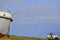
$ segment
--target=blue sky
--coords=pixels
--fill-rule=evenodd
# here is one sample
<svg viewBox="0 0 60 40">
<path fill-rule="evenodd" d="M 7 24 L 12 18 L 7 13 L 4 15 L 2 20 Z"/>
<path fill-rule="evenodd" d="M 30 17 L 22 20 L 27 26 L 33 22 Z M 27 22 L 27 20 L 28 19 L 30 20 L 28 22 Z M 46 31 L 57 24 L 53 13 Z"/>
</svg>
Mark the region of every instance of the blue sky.
<svg viewBox="0 0 60 40">
<path fill-rule="evenodd" d="M 58 33 L 60 29 L 59 30 L 60 26 L 60 0 L 0 0 L 0 6 L 2 6 L 9 9 L 11 12 L 11 14 L 17 13 L 13 16 L 13 20 L 14 20 L 11 24 L 10 34 L 13 35 L 27 36 L 32 37 L 38 37 L 40 35 L 42 37 L 46 37 L 48 33 L 53 32 L 57 32 Z"/>
</svg>

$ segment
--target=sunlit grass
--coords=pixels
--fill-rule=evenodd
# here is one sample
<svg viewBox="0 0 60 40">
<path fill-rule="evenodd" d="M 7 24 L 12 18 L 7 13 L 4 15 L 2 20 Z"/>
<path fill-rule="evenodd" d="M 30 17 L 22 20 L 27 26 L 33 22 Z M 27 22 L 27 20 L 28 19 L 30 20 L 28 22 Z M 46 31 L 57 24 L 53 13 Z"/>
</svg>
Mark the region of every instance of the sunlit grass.
<svg viewBox="0 0 60 40">
<path fill-rule="evenodd" d="M 6 36 L 0 39 L 1 40 L 46 40 L 48 39 L 40 38 L 35 38 L 29 37 L 17 36 L 10 36 L 9 38 Z"/>
</svg>

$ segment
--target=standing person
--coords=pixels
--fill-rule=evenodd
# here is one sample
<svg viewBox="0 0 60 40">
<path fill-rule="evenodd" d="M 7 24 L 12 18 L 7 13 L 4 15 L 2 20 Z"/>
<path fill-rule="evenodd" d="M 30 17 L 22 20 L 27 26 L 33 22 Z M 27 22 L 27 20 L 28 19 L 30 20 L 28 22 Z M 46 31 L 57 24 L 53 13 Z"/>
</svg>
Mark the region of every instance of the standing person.
<svg viewBox="0 0 60 40">
<path fill-rule="evenodd" d="M 55 40 L 59 40 L 59 38 L 57 37 L 55 37 Z"/>
<path fill-rule="evenodd" d="M 53 33 L 51 33 L 47 36 L 48 40 L 55 40 L 53 36 Z"/>
</svg>

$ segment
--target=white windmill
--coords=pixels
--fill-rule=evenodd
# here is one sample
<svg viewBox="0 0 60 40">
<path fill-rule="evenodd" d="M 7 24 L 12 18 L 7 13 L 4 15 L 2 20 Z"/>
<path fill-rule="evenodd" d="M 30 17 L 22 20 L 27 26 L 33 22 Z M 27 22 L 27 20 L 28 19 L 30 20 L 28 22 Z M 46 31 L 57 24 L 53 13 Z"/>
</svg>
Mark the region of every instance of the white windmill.
<svg viewBox="0 0 60 40">
<path fill-rule="evenodd" d="M 4 36 L 4 35 L 8 35 L 10 28 L 10 24 L 12 21 L 12 16 L 9 11 L 9 10 L 3 7 L 2 8 L 7 10 L 9 12 L 4 11 L 0 11 L 0 38 Z M 0 6 L 0 8 L 1 8 L 1 7 Z"/>
</svg>

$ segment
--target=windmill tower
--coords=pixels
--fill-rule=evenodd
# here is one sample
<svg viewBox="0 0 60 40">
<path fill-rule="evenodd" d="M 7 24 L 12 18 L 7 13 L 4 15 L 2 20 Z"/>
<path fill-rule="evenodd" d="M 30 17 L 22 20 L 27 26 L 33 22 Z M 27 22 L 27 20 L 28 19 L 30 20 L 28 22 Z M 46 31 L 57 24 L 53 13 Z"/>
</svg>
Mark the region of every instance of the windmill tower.
<svg viewBox="0 0 60 40">
<path fill-rule="evenodd" d="M 5 37 L 3 36 L 8 35 L 10 28 L 10 24 L 12 21 L 12 16 L 9 12 L 1 11 L 0 12 L 0 38 Z"/>
</svg>

